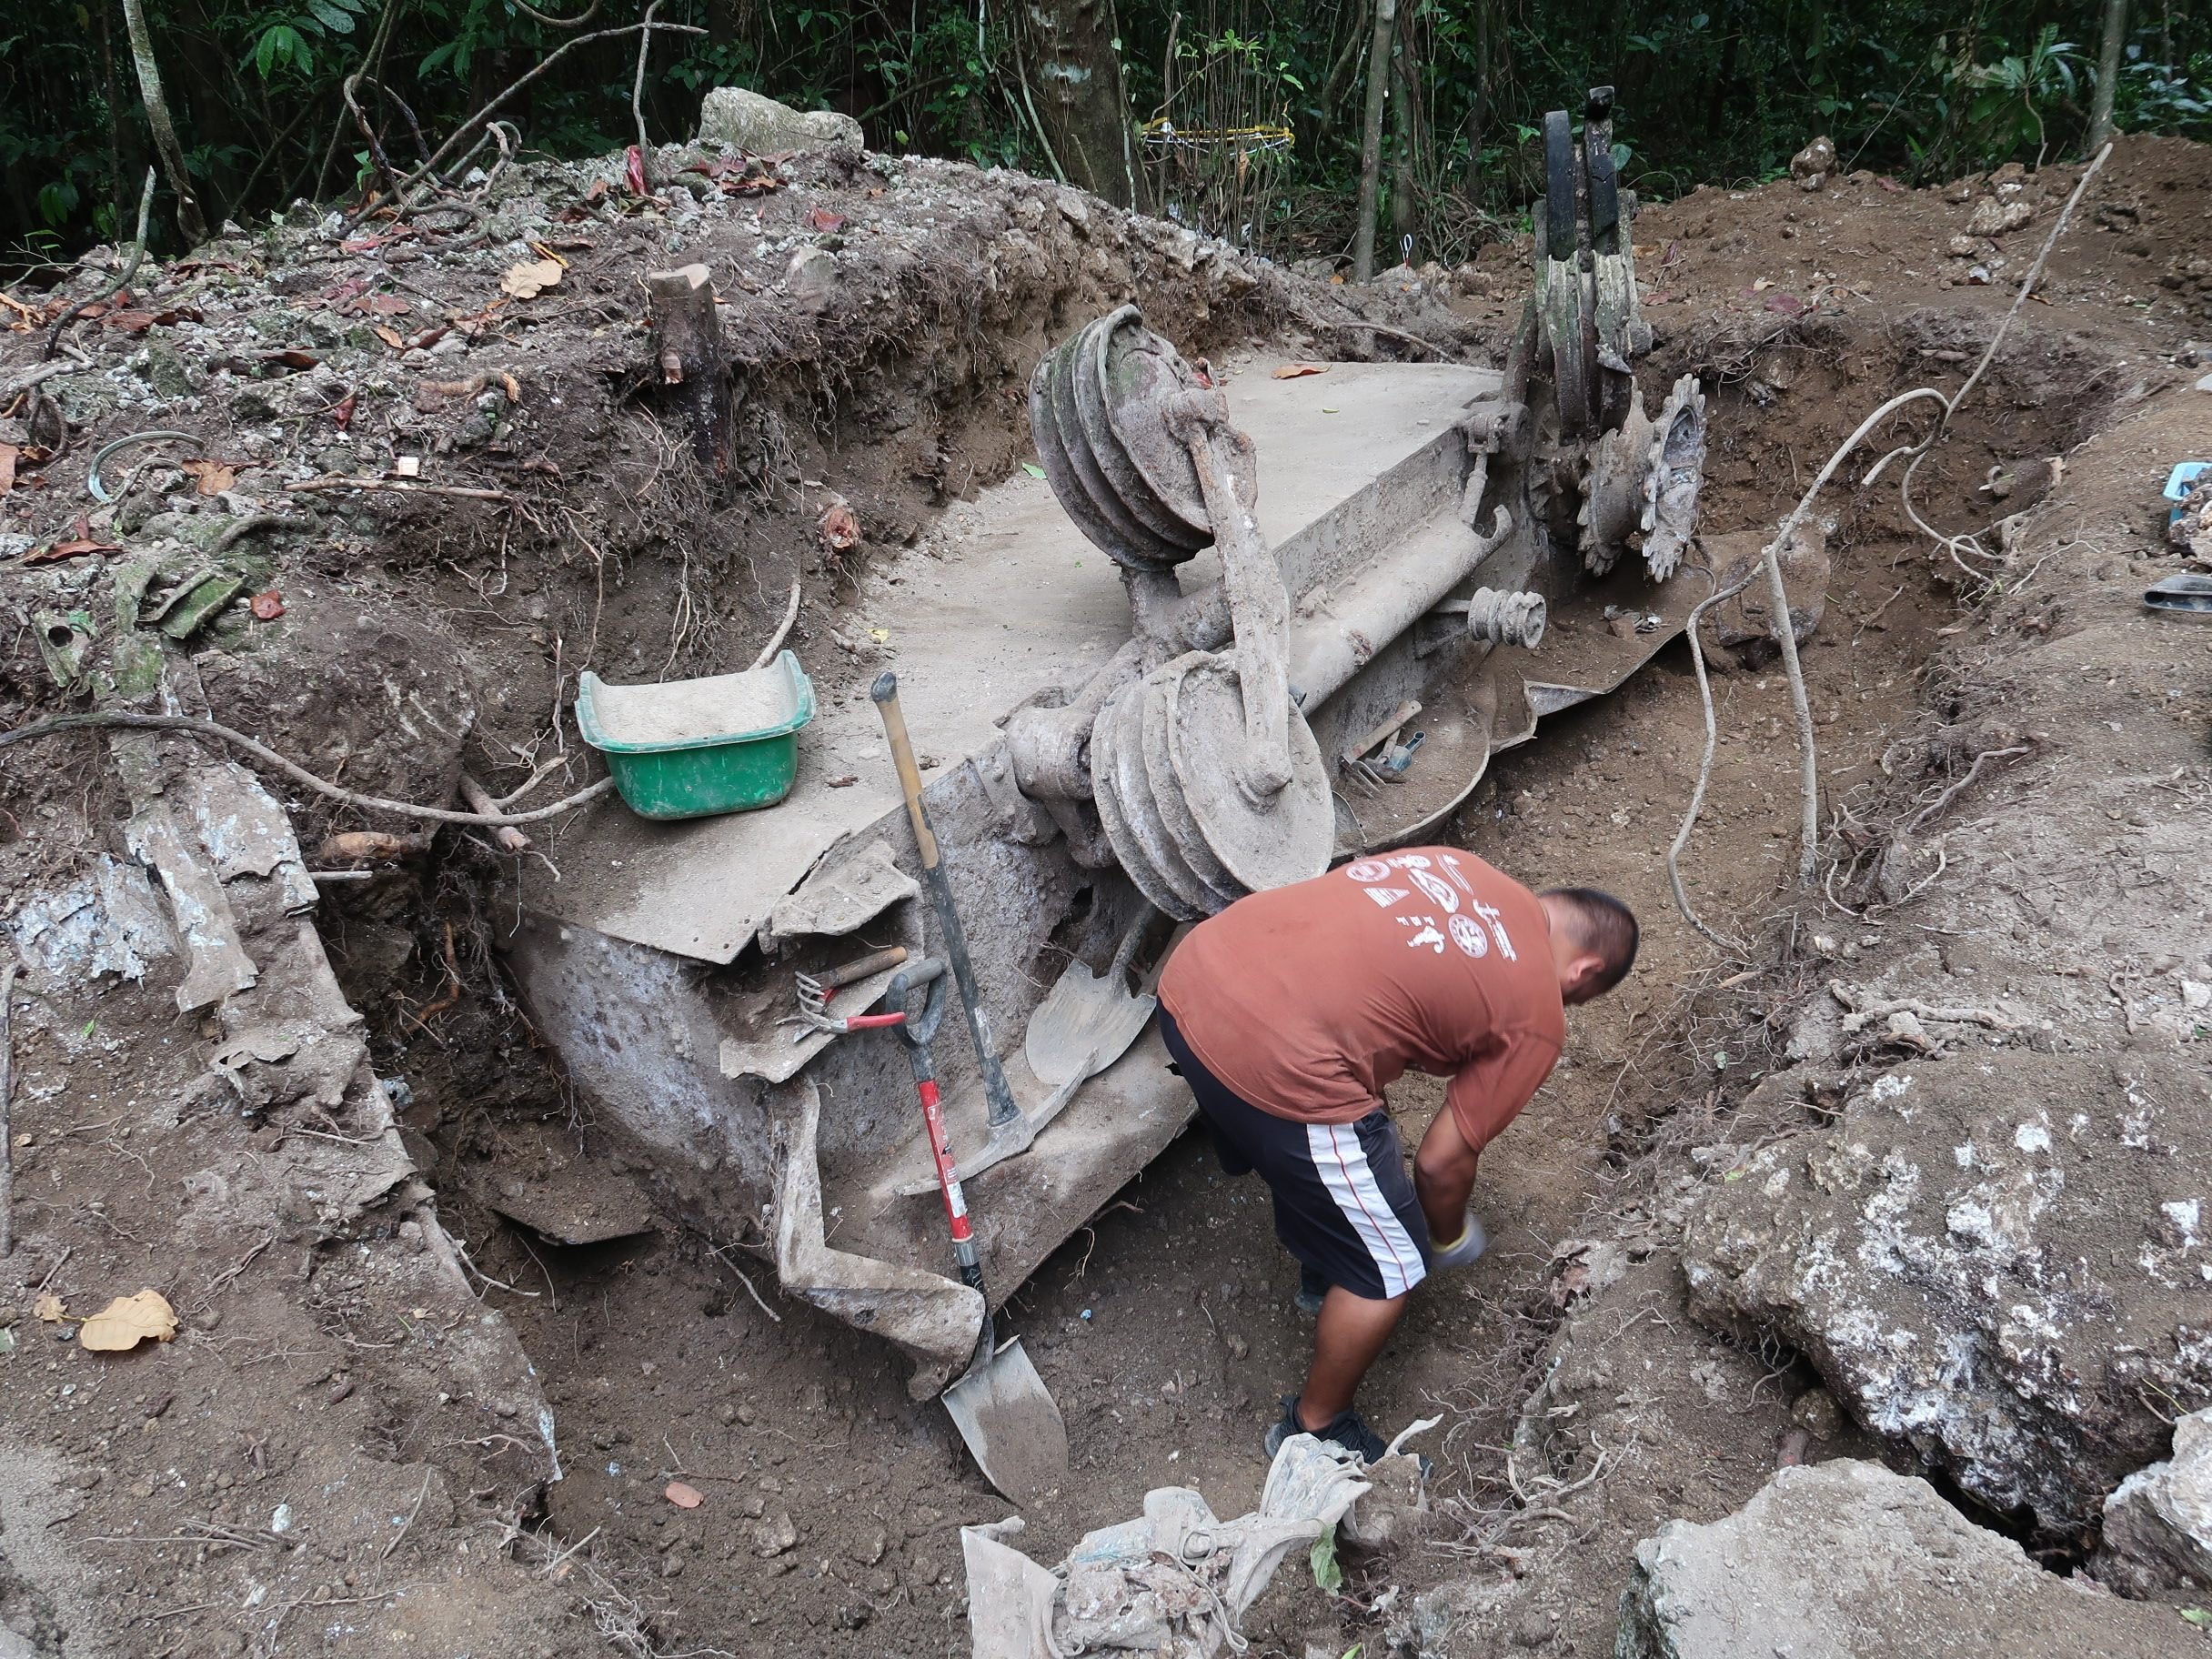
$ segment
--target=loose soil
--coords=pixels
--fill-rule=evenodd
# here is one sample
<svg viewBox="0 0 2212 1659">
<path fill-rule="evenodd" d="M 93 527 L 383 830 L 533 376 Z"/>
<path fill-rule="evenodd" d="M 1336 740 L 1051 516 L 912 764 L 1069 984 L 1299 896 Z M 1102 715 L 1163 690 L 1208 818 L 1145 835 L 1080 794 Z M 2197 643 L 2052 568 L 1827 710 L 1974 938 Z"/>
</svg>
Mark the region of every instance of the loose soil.
<svg viewBox="0 0 2212 1659">
<path fill-rule="evenodd" d="M 887 1348 L 776 1294 L 764 1260 L 686 1208 L 559 1074 L 488 944 L 511 860 L 452 831 L 371 880 L 334 889 L 316 916 L 383 1076 L 407 1082 L 406 1141 L 478 1274 L 478 1301 L 432 1273 L 407 1203 L 333 1232 L 309 1195 L 255 1184 L 284 1131 L 237 1119 L 163 977 L 71 987 L 35 974 L 15 992 L 16 1250 L 1 1279 L 15 1345 L 0 1359 L 0 1617 L 42 1654 L 259 1653 L 940 1654 L 965 1646 L 958 1527 L 1006 1513 Z M 524 383 L 427 393 L 443 358 L 363 400 L 356 436 L 297 412 L 315 470 L 370 473 L 356 446 L 440 457 L 429 473 L 531 492 L 505 517 L 437 500 L 365 498 L 256 568 L 289 608 L 279 646 L 226 623 L 201 670 L 222 716 L 360 789 L 442 800 L 462 759 L 499 794 L 569 743 L 549 715 L 581 668 L 642 681 L 749 660 L 795 575 L 809 593 L 794 644 L 819 683 L 859 683 L 884 653 L 838 627 L 842 561 L 815 534 L 833 499 L 851 505 L 877 547 L 960 519 L 960 498 L 1022 458 L 1021 387 L 1037 351 L 1131 290 L 1185 351 L 1347 350 L 1335 295 L 1123 223 L 1030 181 L 917 165 L 897 183 L 858 162 L 802 159 L 761 213 L 692 227 L 727 288 L 771 288 L 801 213 L 840 214 L 846 307 L 814 315 L 770 292 L 730 321 L 747 374 L 745 481 L 718 497 L 653 422 L 628 274 L 675 251 L 669 220 L 585 224 L 553 318 L 455 367 Z M 1476 1198 L 1494 1239 L 1489 1257 L 1420 1295 L 1362 1403 L 1383 1432 L 1438 1413 L 1431 1537 L 1352 1570 L 1334 1598 L 1288 1567 L 1249 1625 L 1254 1652 L 1607 1653 L 1627 1548 L 1667 1516 L 1710 1520 L 1738 1506 L 1782 1459 L 1870 1453 L 1790 1354 L 1724 1340 L 1689 1321 L 1668 1247 L 1709 1149 L 1816 1121 L 1819 1101 L 1764 1093 L 1836 954 L 1874 961 L 1915 935 L 1900 899 L 1844 846 L 1832 907 L 1793 888 L 1798 770 L 1785 677 L 1749 648 L 1713 677 L 1720 744 L 1684 885 L 1700 915 L 1744 948 L 1716 951 L 1673 908 L 1663 857 L 1700 765 L 1704 712 L 1681 645 L 1612 698 L 1547 720 L 1536 743 L 1501 758 L 1456 824 L 1457 839 L 1523 880 L 1609 887 L 1645 920 L 1644 955 L 1624 991 L 1577 1012 L 1562 1068 L 1485 1160 Z M 2184 346 L 2212 332 L 2212 152 L 2131 139 L 2108 162 L 1996 362 L 1914 484 L 1921 516 L 1952 532 L 2026 514 L 1994 596 L 1905 518 L 1894 478 L 1825 495 L 1825 611 L 1804 654 L 1826 803 L 1872 825 L 1933 794 L 2006 726 L 2002 667 L 2155 568 L 2164 464 L 2212 440 Z M 1901 388 L 1964 382 L 2077 174 L 2059 167 L 2018 180 L 2035 223 L 1953 258 L 1978 188 L 1904 192 L 1858 175 L 1826 190 L 1703 191 L 1639 219 L 1635 241 L 1660 342 L 1647 386 L 1694 369 L 1712 393 L 1706 535 L 1771 529 L 1862 414 Z M 1067 1415 L 1078 1478 L 1021 1542 L 1046 1562 L 1165 1483 L 1196 1486 L 1225 1515 L 1257 1501 L 1262 1433 L 1301 1372 L 1308 1337 L 1258 1184 L 1228 1179 L 1186 1135 L 1015 1293 L 1010 1317 Z M 9 750 L 0 870 L 14 893 L 52 891 L 110 841 L 116 788 L 90 739 Z M 1523 288 L 1519 255 L 1495 248 L 1456 279 L 1404 274 L 1396 321 L 1494 355 Z M 83 1353 L 28 1312 L 42 1289 L 80 1313 L 146 1282 L 164 1289 L 187 1321 L 176 1342 L 122 1359 Z M 505 1216 L 552 1174 L 652 1209 L 649 1233 L 568 1247 Z M 148 417 L 96 399 L 68 452 L 0 505 L 41 536 L 75 510 L 91 450 Z M 0 686 L 6 725 L 60 707 L 28 632 L 34 611 L 84 597 L 83 559 L 21 595 Z M 2204 752 L 2204 657 L 2134 665 L 2173 738 Z M 449 309 L 497 293 L 495 250 L 406 264 L 397 273 Z M 512 1334 L 553 1413 L 563 1478 L 554 1483 L 520 1395 L 502 1398 L 492 1348 Z M 206 389 L 199 428 L 245 458 L 267 422 Z M 1442 1094 L 1411 1079 L 1393 1101 L 1411 1144 Z M 131 515 L 115 538 L 193 531 L 196 513 Z M 2075 774 L 2133 767 L 2118 744 L 2071 758 Z M 299 804 L 303 841 L 357 821 Z M 2088 843 L 2098 831 L 2059 805 L 2052 833 Z M 282 293 L 344 287 L 343 259 L 297 287 Z"/>
</svg>

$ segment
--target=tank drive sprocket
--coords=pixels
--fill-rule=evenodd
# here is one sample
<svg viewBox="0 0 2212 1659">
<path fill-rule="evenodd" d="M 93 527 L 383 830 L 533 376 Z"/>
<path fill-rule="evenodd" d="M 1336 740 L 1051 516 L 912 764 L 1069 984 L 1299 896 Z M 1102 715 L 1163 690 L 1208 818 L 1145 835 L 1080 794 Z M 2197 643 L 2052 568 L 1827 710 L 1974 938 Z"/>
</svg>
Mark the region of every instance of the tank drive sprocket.
<svg viewBox="0 0 2212 1659">
<path fill-rule="evenodd" d="M 1705 397 L 1694 375 L 1678 378 L 1656 417 L 1644 476 L 1641 528 L 1644 558 L 1654 581 L 1665 581 L 1674 574 L 1696 528 L 1707 440 Z"/>
</svg>

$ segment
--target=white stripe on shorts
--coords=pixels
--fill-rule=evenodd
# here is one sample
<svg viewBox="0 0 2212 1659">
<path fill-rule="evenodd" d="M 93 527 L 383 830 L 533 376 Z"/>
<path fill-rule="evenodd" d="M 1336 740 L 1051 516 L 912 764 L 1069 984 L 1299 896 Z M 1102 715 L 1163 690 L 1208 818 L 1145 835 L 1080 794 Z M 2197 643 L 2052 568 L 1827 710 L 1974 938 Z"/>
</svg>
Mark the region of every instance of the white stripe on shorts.
<svg viewBox="0 0 2212 1659">
<path fill-rule="evenodd" d="M 1325 1186 L 1363 1243 L 1380 1273 L 1386 1299 L 1403 1294 L 1423 1280 L 1426 1273 L 1421 1253 L 1378 1187 L 1352 1124 L 1308 1124 L 1309 1152 Z"/>
</svg>

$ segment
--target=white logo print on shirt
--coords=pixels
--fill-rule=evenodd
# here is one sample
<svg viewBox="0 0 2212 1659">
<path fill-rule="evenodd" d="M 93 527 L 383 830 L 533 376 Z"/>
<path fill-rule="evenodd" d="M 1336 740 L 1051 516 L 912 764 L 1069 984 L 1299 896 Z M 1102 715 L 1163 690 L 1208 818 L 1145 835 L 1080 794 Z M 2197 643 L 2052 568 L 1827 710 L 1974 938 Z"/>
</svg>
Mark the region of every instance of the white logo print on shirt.
<svg viewBox="0 0 2212 1659">
<path fill-rule="evenodd" d="M 1440 907 L 1448 914 L 1457 911 L 1459 905 L 1458 896 L 1447 883 L 1425 869 L 1413 869 L 1407 871 L 1408 877 L 1430 900 Z"/>
<path fill-rule="evenodd" d="M 1430 947 L 1440 955 L 1444 950 L 1444 935 L 1438 931 L 1434 918 L 1428 916 L 1397 918 L 1402 925 L 1419 929 L 1407 941 L 1409 948 Z"/>
<path fill-rule="evenodd" d="M 1481 924 L 1469 916 L 1455 914 L 1448 918 L 1448 926 L 1453 940 L 1463 953 L 1470 958 L 1480 959 L 1487 954 L 1490 946 Z"/>
<path fill-rule="evenodd" d="M 1478 900 L 1472 900 L 1470 909 L 1485 922 L 1502 955 L 1509 961 L 1517 960 L 1517 956 L 1512 941 L 1497 910 Z"/>
<path fill-rule="evenodd" d="M 1473 916 L 1460 914 L 1460 899 L 1450 885 L 1431 871 L 1431 860 L 1420 854 L 1397 854 L 1383 860 L 1366 859 L 1342 867 L 1380 909 L 1388 910 L 1413 894 L 1409 889 L 1383 884 L 1394 875 L 1413 882 L 1447 918 L 1451 940 L 1467 957 L 1478 959 L 1487 955 L 1492 940 L 1505 960 L 1517 961 L 1517 952 L 1498 909 L 1472 897 L 1473 889 L 1453 855 L 1441 855 L 1453 882 L 1470 895 L 1468 905 Z M 1396 917 L 1402 925 L 1417 930 L 1406 940 L 1410 948 L 1430 948 L 1441 955 L 1445 940 L 1433 915 Z"/>
</svg>

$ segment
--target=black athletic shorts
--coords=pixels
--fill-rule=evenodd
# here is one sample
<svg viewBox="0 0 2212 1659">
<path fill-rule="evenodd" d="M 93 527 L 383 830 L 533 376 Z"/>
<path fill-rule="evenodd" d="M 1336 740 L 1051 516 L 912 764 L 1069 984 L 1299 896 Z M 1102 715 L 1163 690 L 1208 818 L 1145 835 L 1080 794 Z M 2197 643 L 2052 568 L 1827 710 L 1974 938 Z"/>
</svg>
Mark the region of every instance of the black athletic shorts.
<svg viewBox="0 0 2212 1659">
<path fill-rule="evenodd" d="M 1383 1301 L 1403 1294 L 1423 1280 L 1427 1271 L 1427 1222 L 1419 1207 L 1393 1121 L 1380 1108 L 1353 1124 L 1307 1123 L 1268 1114 L 1243 1100 L 1211 1073 L 1190 1049 L 1164 1005 L 1157 1011 L 1162 1035 L 1199 1106 L 1227 1172 L 1258 1172 L 1272 1191 L 1277 1236 L 1291 1255 L 1328 1282 L 1362 1298 Z"/>
</svg>

